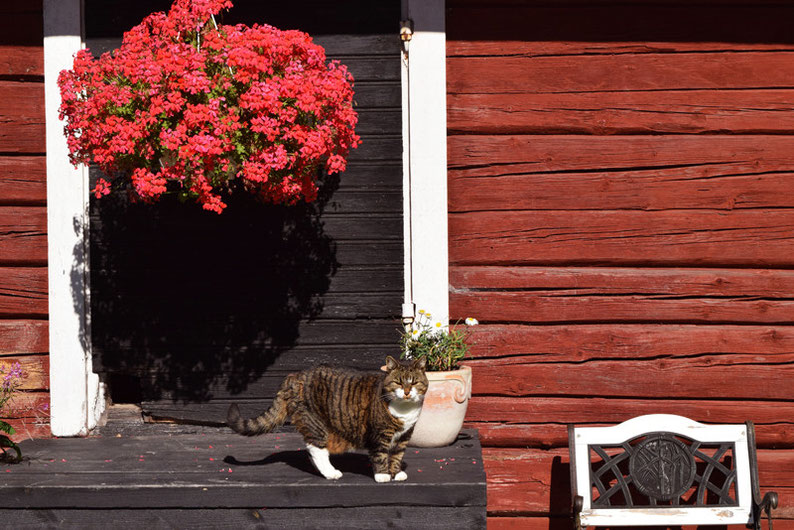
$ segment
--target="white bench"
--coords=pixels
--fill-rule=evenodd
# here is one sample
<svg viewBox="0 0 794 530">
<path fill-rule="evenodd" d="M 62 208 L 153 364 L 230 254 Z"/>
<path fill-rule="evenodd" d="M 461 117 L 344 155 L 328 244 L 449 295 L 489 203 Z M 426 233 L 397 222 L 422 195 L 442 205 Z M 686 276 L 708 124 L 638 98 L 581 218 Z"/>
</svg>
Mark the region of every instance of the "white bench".
<svg viewBox="0 0 794 530">
<path fill-rule="evenodd" d="M 778 495 L 771 491 L 761 498 L 758 481 L 754 427 L 751 422 L 735 425 L 705 425 L 680 416 L 657 414 L 637 417 L 615 426 L 605 427 L 568 427 L 574 517 L 577 529 L 589 526 L 721 525 L 732 524 L 751 525 L 760 530 L 761 510 L 766 512 L 772 529 L 771 509 L 778 507 Z"/>
</svg>

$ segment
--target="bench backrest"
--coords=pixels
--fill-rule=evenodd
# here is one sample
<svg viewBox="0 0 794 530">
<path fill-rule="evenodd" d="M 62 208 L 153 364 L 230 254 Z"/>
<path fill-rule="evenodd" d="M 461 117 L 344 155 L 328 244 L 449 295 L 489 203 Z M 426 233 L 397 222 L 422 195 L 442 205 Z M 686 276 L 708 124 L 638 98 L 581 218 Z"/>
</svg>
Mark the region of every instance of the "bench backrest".
<svg viewBox="0 0 794 530">
<path fill-rule="evenodd" d="M 756 512 L 753 493 L 758 491 L 755 463 L 755 443 L 752 423 L 725 425 L 705 425 L 680 416 L 662 414 L 641 416 L 611 427 L 569 427 L 569 442 L 574 510 L 582 527 L 599 525 L 622 526 L 747 524 L 752 523 Z"/>
</svg>

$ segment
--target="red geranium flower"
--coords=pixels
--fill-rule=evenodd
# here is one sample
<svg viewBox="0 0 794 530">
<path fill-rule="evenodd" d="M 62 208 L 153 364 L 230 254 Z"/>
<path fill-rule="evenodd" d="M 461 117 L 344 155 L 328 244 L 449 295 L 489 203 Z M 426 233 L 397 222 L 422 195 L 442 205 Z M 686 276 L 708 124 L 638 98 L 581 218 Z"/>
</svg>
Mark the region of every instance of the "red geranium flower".
<svg viewBox="0 0 794 530">
<path fill-rule="evenodd" d="M 353 109 L 353 79 L 346 67 L 335 61 L 327 62 L 323 48 L 313 43 L 308 35 L 299 31 L 282 31 L 267 25 L 216 25 L 214 17 L 221 9 L 233 7 L 230 0 L 176 0 L 168 13 L 153 13 L 125 34 L 120 48 L 95 60 L 86 49 L 76 53 L 73 70 L 63 70 L 59 77 L 62 100 L 60 110 L 73 164 L 96 162 L 112 182 L 101 179 L 93 190 L 96 198 L 109 194 L 111 184 L 123 180 L 137 197 L 151 202 L 171 190 L 196 199 L 206 209 L 220 213 L 225 206 L 222 196 L 234 190 L 245 190 L 270 203 L 287 204 L 316 199 L 318 171 L 343 172 L 349 151 L 361 142 L 355 131 L 357 116 Z"/>
</svg>

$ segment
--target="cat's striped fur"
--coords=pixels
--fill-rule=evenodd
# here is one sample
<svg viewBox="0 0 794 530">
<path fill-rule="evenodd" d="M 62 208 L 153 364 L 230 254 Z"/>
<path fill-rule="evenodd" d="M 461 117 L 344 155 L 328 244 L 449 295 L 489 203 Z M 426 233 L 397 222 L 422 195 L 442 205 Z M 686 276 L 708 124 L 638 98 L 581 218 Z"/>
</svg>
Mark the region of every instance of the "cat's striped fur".
<svg viewBox="0 0 794 530">
<path fill-rule="evenodd" d="M 263 434 L 284 423 L 288 419 L 303 436 L 313 463 L 324 477 L 331 479 L 341 478 L 341 473 L 330 464 L 328 455 L 341 453 L 350 449 L 368 449 L 376 481 L 403 480 L 408 477 L 402 467 L 402 459 L 429 384 L 425 375 L 425 362 L 423 357 L 408 364 L 401 364 L 391 357 L 387 357 L 386 372 L 368 373 L 321 366 L 287 376 L 281 386 L 271 407 L 257 418 L 242 419 L 236 404 L 229 407 L 227 424 L 238 433 L 248 436 Z"/>
</svg>

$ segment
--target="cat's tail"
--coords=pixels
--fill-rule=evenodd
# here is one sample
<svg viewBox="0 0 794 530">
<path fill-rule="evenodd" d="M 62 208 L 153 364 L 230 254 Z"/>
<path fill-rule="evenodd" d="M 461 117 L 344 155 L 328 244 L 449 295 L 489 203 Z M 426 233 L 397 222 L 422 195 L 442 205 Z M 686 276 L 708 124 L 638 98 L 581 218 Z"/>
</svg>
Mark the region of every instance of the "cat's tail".
<svg viewBox="0 0 794 530">
<path fill-rule="evenodd" d="M 240 434 L 247 436 L 254 436 L 270 432 L 277 427 L 285 423 L 288 416 L 288 404 L 290 396 L 293 392 L 292 380 L 294 376 L 290 375 L 285 380 L 277 394 L 273 403 L 270 408 L 258 417 L 247 419 L 242 418 L 237 404 L 230 405 L 227 415 L 227 424 L 231 429 Z"/>
</svg>

